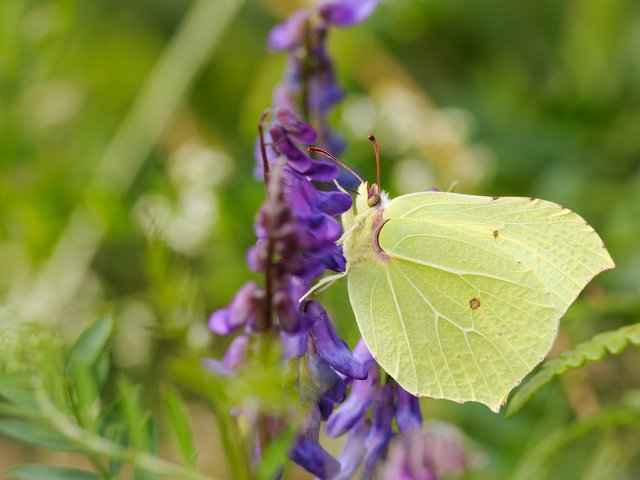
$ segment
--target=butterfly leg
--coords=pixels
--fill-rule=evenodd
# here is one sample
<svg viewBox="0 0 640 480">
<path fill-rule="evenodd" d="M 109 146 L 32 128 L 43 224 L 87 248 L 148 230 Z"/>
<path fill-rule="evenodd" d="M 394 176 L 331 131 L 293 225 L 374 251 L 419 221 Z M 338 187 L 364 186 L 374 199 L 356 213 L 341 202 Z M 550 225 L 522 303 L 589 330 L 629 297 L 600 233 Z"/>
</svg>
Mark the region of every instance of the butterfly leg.
<svg viewBox="0 0 640 480">
<path fill-rule="evenodd" d="M 317 294 L 323 291 L 331 286 L 336 281 L 346 276 L 347 271 L 328 276 L 323 278 L 311 288 L 300 298 L 299 302 L 301 302 L 314 292 Z"/>
</svg>

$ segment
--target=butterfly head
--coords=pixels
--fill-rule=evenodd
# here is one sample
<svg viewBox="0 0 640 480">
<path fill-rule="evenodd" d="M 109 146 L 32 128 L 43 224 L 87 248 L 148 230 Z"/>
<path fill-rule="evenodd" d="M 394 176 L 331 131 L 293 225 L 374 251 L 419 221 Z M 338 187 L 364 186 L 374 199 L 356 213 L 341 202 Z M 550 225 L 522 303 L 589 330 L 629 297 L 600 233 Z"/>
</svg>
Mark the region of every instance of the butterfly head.
<svg viewBox="0 0 640 480">
<path fill-rule="evenodd" d="M 387 192 L 381 191 L 378 184 L 369 184 L 367 181 L 360 184 L 358 191 L 358 195 L 356 199 L 356 211 L 359 213 L 363 213 L 371 209 L 375 209 L 384 208 L 388 202 Z"/>
</svg>

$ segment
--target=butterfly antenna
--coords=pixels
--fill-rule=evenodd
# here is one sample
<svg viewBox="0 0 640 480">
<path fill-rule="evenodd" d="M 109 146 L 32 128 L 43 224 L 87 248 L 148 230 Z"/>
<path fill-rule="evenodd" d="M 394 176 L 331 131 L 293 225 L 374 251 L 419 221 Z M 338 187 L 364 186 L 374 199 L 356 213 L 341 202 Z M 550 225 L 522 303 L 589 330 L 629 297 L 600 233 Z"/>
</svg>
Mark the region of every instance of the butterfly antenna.
<svg viewBox="0 0 640 480">
<path fill-rule="evenodd" d="M 360 182 L 360 183 L 364 183 L 361 177 L 350 168 L 334 156 L 322 149 L 318 147 L 308 147 L 308 151 L 311 152 L 320 154 L 332 160 L 355 176 Z"/>
<path fill-rule="evenodd" d="M 373 135 L 369 135 L 368 138 L 373 144 L 375 153 L 376 161 L 376 173 L 377 171 L 376 180 L 377 180 L 376 184 L 378 185 L 378 189 L 380 189 L 380 181 L 381 169 L 379 151 L 379 147 L 378 142 L 375 136 Z"/>
</svg>

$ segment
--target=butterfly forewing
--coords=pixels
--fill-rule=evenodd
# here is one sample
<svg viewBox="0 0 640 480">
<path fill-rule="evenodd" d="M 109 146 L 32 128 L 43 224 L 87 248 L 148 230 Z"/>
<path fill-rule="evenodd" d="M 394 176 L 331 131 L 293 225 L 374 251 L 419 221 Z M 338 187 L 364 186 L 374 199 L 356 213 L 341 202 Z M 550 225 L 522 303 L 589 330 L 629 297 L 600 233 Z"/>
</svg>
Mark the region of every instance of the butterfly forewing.
<svg viewBox="0 0 640 480">
<path fill-rule="evenodd" d="M 560 317 L 588 282 L 597 274 L 607 269 L 614 268 L 614 264 L 601 239 L 590 225 L 576 213 L 557 204 L 539 199 L 516 197 L 487 197 L 435 192 L 405 195 L 394 199 L 384 213 L 385 218 L 410 220 L 426 224 L 440 225 L 454 234 L 458 232 L 480 245 L 485 245 L 500 255 L 510 255 L 518 259 L 522 264 L 535 270 L 549 292 Z"/>
</svg>

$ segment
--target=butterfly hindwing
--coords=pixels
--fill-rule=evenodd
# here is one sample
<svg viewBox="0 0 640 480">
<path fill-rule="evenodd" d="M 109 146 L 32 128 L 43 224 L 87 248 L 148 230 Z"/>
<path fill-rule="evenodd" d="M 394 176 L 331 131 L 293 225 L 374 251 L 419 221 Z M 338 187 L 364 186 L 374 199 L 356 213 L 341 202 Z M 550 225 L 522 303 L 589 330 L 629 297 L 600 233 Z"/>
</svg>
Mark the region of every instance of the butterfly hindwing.
<svg viewBox="0 0 640 480">
<path fill-rule="evenodd" d="M 501 255 L 510 255 L 528 267 L 533 268 L 550 293 L 560 317 L 590 280 L 600 272 L 615 266 L 602 241 L 592 227 L 580 216 L 568 209 L 552 202 L 532 198 L 512 197 L 487 197 L 438 192 L 427 192 L 405 195 L 394 199 L 383 214 L 386 219 L 403 219 L 428 224 L 440 225 L 453 235 L 463 235 L 480 245 L 484 245 Z"/>
</svg>

